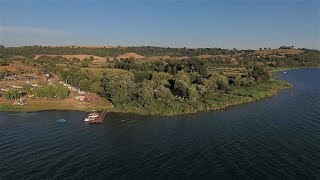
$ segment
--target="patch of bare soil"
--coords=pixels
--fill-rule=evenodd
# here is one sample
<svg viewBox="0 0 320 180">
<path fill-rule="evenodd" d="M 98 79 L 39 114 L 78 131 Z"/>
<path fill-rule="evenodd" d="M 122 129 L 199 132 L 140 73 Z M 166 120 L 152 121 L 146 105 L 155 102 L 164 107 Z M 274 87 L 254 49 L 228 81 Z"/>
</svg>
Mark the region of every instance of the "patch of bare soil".
<svg viewBox="0 0 320 180">
<path fill-rule="evenodd" d="M 0 66 L 0 72 L 3 72 L 7 70 L 8 71 L 14 72 L 23 70 L 24 71 L 31 71 L 36 72 L 37 70 L 36 68 L 29 66 L 26 65 L 21 62 L 17 61 L 13 63 L 6 66 Z"/>
<path fill-rule="evenodd" d="M 85 46 L 77 45 L 69 45 L 65 46 L 47 46 L 50 47 L 54 47 L 52 48 L 57 47 L 62 47 L 77 48 L 118 48 L 115 46 L 87 46 L 83 45 Z"/>
<path fill-rule="evenodd" d="M 144 56 L 134 53 L 127 53 L 117 56 L 118 59 L 123 58 L 128 58 L 141 59 L 146 58 Z"/>
<path fill-rule="evenodd" d="M 303 50 L 297 49 L 278 49 L 274 50 L 259 50 L 254 53 L 264 55 L 280 54 L 282 56 L 286 54 L 299 54 L 304 52 Z"/>
<path fill-rule="evenodd" d="M 169 60 L 173 58 L 169 56 L 152 56 L 147 58 L 149 60 L 155 60 L 153 61 L 162 60 Z"/>
<path fill-rule="evenodd" d="M 178 57 L 171 58 L 173 59 L 182 60 L 189 59 L 191 57 L 187 56 L 182 56 Z"/>
<path fill-rule="evenodd" d="M 76 55 L 54 55 L 42 54 L 39 54 L 35 55 L 34 59 L 38 59 L 43 56 L 53 57 L 57 57 L 60 56 L 65 58 L 69 60 L 73 60 L 71 59 L 76 58 L 82 60 L 86 58 L 88 58 L 93 57 L 94 59 L 94 61 L 101 61 L 105 62 L 106 58 L 104 57 L 97 56 L 91 55 L 84 55 L 80 54 Z"/>
<path fill-rule="evenodd" d="M 231 56 L 229 55 L 200 55 L 196 57 L 203 59 L 207 59 L 217 57 L 226 58 Z"/>
</svg>

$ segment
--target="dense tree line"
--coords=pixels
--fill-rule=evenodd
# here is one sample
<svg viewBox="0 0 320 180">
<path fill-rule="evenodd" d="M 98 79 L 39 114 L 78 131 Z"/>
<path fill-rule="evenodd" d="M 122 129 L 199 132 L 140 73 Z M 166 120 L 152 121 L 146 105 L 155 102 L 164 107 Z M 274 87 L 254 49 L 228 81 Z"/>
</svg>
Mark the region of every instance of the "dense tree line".
<svg viewBox="0 0 320 180">
<path fill-rule="evenodd" d="M 95 55 L 105 57 L 115 57 L 122 54 L 132 52 L 142 55 L 146 57 L 153 56 L 170 56 L 174 57 L 183 56 L 187 56 L 194 60 L 196 56 L 203 55 L 228 55 L 228 57 L 215 57 L 207 58 L 206 63 L 211 66 L 222 67 L 248 67 L 261 63 L 265 66 L 281 67 L 286 66 L 319 66 L 320 64 L 319 58 L 320 54 L 319 50 L 300 49 L 305 52 L 298 54 L 288 54 L 282 55 L 278 53 L 262 55 L 256 53 L 252 50 L 240 50 L 234 49 L 232 50 L 216 48 L 198 48 L 194 49 L 188 48 L 175 48 L 153 47 L 149 46 L 141 47 L 126 47 L 102 48 L 94 47 L 96 48 L 84 47 L 57 47 L 35 46 L 13 47 L 5 47 L 1 46 L 0 51 L 0 65 L 6 65 L 11 62 L 10 57 L 14 56 L 21 55 L 28 59 L 32 59 L 35 54 L 53 54 L 57 55 L 74 54 L 78 54 Z M 128 59 L 122 60 L 114 59 L 116 63 L 112 65 L 116 68 L 131 70 L 133 65 L 142 67 L 141 64 L 132 63 L 133 59 Z M 75 59 L 68 61 L 71 64 L 77 65 L 80 67 L 89 67 L 94 57 L 82 61 Z M 165 61 L 156 61 L 153 65 L 158 68 L 157 71 L 163 71 Z M 60 57 L 42 57 L 42 59 L 50 59 L 56 61 L 67 61 L 67 59 Z M 166 70 L 176 73 L 176 67 L 173 67 Z M 231 61 L 232 57 L 236 59 L 238 63 L 234 63 Z M 293 47 L 281 47 L 281 49 L 290 49 Z"/>
<path fill-rule="evenodd" d="M 110 64 L 111 68 L 115 68 L 127 70 L 134 70 L 147 72 L 148 71 L 162 72 L 166 72 L 173 75 L 177 74 L 179 71 L 183 70 L 187 72 L 197 72 L 200 74 L 205 77 L 207 76 L 207 68 L 208 62 L 201 60 L 197 58 L 192 58 L 184 60 L 171 60 L 153 61 L 142 63 L 135 63 L 135 60 L 128 58 L 130 59 L 125 59 L 115 60 Z"/>
<path fill-rule="evenodd" d="M 88 47 L 55 47 L 39 46 L 34 46 L 12 47 L 6 47 L 0 48 L 0 54 L 15 55 L 21 55 L 29 57 L 35 56 L 33 55 L 38 54 L 53 54 L 57 55 L 70 54 L 87 54 L 100 56 L 104 57 L 109 56 L 115 57 L 126 53 L 133 52 L 147 57 L 150 56 L 163 56 L 167 55 L 175 57 L 176 56 L 191 56 L 206 55 L 229 54 L 233 54 L 237 52 L 236 50 L 232 50 L 217 48 L 195 48 L 197 49 L 189 48 L 171 48 L 146 46 L 140 47 L 120 47 L 108 48 L 98 47 L 94 48 Z"/>
<path fill-rule="evenodd" d="M 111 101 L 117 108 L 130 108 L 134 107 L 143 109 L 149 113 L 159 113 L 159 111 L 169 111 L 168 108 L 172 108 L 179 111 L 188 107 L 184 106 L 192 106 L 188 103 L 201 104 L 201 107 L 211 105 L 206 100 L 226 95 L 232 92 L 232 89 L 239 87 L 248 87 L 265 82 L 270 81 L 270 75 L 266 70 L 260 67 L 255 67 L 245 76 L 230 76 L 223 74 L 213 74 L 209 75 L 196 71 L 185 71 L 188 69 L 184 68 L 177 71 L 177 73 L 173 74 L 163 71 L 156 72 L 156 71 L 149 72 L 137 71 L 126 71 L 126 73 L 115 75 L 111 75 L 105 74 L 101 80 L 101 95 Z M 196 69 L 197 65 L 192 67 Z"/>
</svg>

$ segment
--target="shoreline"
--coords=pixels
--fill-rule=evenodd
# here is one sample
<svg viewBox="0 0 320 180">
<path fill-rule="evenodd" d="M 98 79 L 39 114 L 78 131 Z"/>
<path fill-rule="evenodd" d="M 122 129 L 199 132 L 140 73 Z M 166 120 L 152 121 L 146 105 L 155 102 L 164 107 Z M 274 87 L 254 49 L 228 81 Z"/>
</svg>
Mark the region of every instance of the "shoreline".
<svg viewBox="0 0 320 180">
<path fill-rule="evenodd" d="M 159 116 L 171 116 L 178 115 L 191 114 L 201 112 L 207 112 L 226 109 L 242 104 L 245 104 L 258 101 L 264 99 L 272 97 L 278 94 L 279 91 L 286 89 L 292 88 L 293 85 L 277 78 L 273 81 L 280 84 L 279 88 L 271 86 L 267 91 L 259 92 L 262 93 L 262 97 L 257 97 L 233 96 L 239 100 L 235 101 L 225 102 L 225 104 L 221 104 L 216 107 L 207 109 L 195 110 L 188 110 L 183 112 L 162 114 L 160 113 L 150 113 L 145 110 L 141 109 L 133 109 L 129 110 L 126 107 L 126 110 L 113 107 L 97 106 L 94 105 L 90 107 L 82 107 L 64 106 L 56 108 L 49 108 L 51 107 L 41 108 L 30 107 L 24 108 L 27 106 L 18 106 L 7 103 L 0 106 L 0 112 L 23 113 L 28 113 L 48 111 L 76 111 L 89 112 L 93 110 L 99 111 L 102 110 L 107 110 L 108 112 L 115 113 L 134 114 L 138 115 Z M 46 100 L 46 103 L 50 103 L 50 101 Z M 279 72 L 281 71 L 276 71 Z"/>
<path fill-rule="evenodd" d="M 278 73 L 284 71 L 294 70 L 303 69 L 320 69 L 320 67 L 282 67 L 278 68 L 274 68 L 271 70 L 269 71 L 273 73 Z"/>
<path fill-rule="evenodd" d="M 242 102 L 238 102 L 225 105 L 222 106 L 218 108 L 209 109 L 205 110 L 195 111 L 190 111 L 181 113 L 163 114 L 153 114 L 142 111 L 129 111 L 131 110 L 126 111 L 115 109 L 110 110 L 109 112 L 115 113 L 132 114 L 140 115 L 145 116 L 173 116 L 191 114 L 205 112 L 212 112 L 220 110 L 228 109 L 239 105 L 252 103 L 261 100 L 265 99 L 270 98 L 277 95 L 280 91 L 292 88 L 293 86 L 293 85 L 287 82 L 277 79 L 278 80 L 283 82 L 287 84 L 287 86 L 284 86 L 275 90 L 271 92 L 266 93 L 264 97 L 260 98 L 244 98 Z"/>
<path fill-rule="evenodd" d="M 7 101 L 3 104 L 0 105 L 0 112 L 19 113 L 30 113 L 48 111 L 73 111 L 90 112 L 94 110 L 97 111 L 107 110 L 108 112 L 113 113 L 133 114 L 147 116 L 170 116 L 190 114 L 204 112 L 210 112 L 219 110 L 228 109 L 241 104 L 246 104 L 275 96 L 279 92 L 283 90 L 288 89 L 294 86 L 288 82 L 287 82 L 276 77 L 272 80 L 282 85 L 278 87 L 269 86 L 271 87 L 267 90 L 259 93 L 262 93 L 262 97 L 253 97 L 237 96 L 240 100 L 238 101 L 228 102 L 225 104 L 221 104 L 217 107 L 213 108 L 197 110 L 189 110 L 182 112 L 161 114 L 163 113 L 151 113 L 144 110 L 140 108 L 134 107 L 128 107 L 124 109 L 117 108 L 112 105 L 106 103 L 97 105 L 98 104 L 92 104 L 88 107 L 80 106 L 82 107 L 76 106 L 67 106 L 65 105 L 52 107 L 52 105 L 48 107 L 42 106 L 31 107 L 25 106 L 17 106 L 12 104 L 12 101 Z M 287 67 L 283 68 L 275 68 L 269 71 L 274 75 L 281 72 L 300 69 L 319 69 L 319 67 Z M 61 102 L 53 100 L 41 100 L 46 104 L 54 102 L 61 104 Z"/>
</svg>

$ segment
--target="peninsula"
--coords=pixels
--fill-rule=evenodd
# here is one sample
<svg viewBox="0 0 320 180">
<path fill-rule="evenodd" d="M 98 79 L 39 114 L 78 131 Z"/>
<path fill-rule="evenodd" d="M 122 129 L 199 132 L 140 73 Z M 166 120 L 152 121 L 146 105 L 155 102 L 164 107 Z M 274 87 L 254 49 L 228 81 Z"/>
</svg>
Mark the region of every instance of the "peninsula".
<svg viewBox="0 0 320 180">
<path fill-rule="evenodd" d="M 11 111 L 24 112 L 48 110 L 79 110 L 83 111 L 98 110 L 103 110 L 144 114 L 169 115 L 215 110 L 235 105 L 254 101 L 275 95 L 279 90 L 291 87 L 291 85 L 276 78 L 272 71 L 288 68 L 313 67 L 320 67 L 320 54 L 319 50 L 299 49 L 283 46 L 278 49 L 262 48 L 258 50 L 246 50 L 211 48 L 182 48 L 144 47 L 115 47 L 105 46 L 101 47 L 79 46 L 38 46 L 8 47 L 0 46 L 0 111 Z"/>
</svg>

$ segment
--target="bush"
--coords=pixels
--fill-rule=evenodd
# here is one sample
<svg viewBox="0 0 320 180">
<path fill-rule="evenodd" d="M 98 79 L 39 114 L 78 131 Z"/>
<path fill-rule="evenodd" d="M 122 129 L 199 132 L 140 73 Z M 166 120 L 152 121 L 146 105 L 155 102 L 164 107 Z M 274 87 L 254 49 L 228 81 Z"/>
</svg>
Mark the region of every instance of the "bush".
<svg viewBox="0 0 320 180">
<path fill-rule="evenodd" d="M 32 90 L 32 93 L 35 97 L 43 99 L 51 99 L 55 98 L 64 99 L 68 98 L 69 94 L 69 90 L 65 87 L 61 85 L 55 86 L 51 86 L 47 85 L 45 86 L 36 88 Z"/>
<path fill-rule="evenodd" d="M 142 71 L 133 71 L 135 78 L 135 82 L 143 82 L 145 80 L 150 80 L 151 78 L 151 73 Z"/>
<path fill-rule="evenodd" d="M 174 97 L 171 92 L 170 89 L 167 88 L 161 85 L 160 86 L 156 88 L 155 93 L 155 98 L 157 99 L 172 100 L 174 99 Z"/>
<path fill-rule="evenodd" d="M 152 80 L 156 82 L 159 85 L 164 85 L 169 84 L 168 81 L 174 77 L 171 74 L 163 72 L 153 72 L 152 75 Z"/>
<path fill-rule="evenodd" d="M 216 83 L 216 87 L 219 89 L 225 89 L 227 88 L 229 84 L 228 79 L 226 76 L 218 74 L 213 74 L 209 77 L 209 81 L 211 81 L 210 86 L 215 86 Z"/>
<path fill-rule="evenodd" d="M 9 89 L 8 91 L 4 92 L 4 95 L 3 95 L 5 99 L 10 100 L 15 100 L 20 98 L 20 94 L 19 90 L 15 89 Z"/>
<path fill-rule="evenodd" d="M 257 66 L 255 66 L 249 74 L 249 76 L 254 78 L 256 80 L 254 81 L 260 82 L 264 82 L 269 80 L 270 79 L 270 75 L 269 75 L 268 71 L 267 71 L 261 67 Z"/>
</svg>

